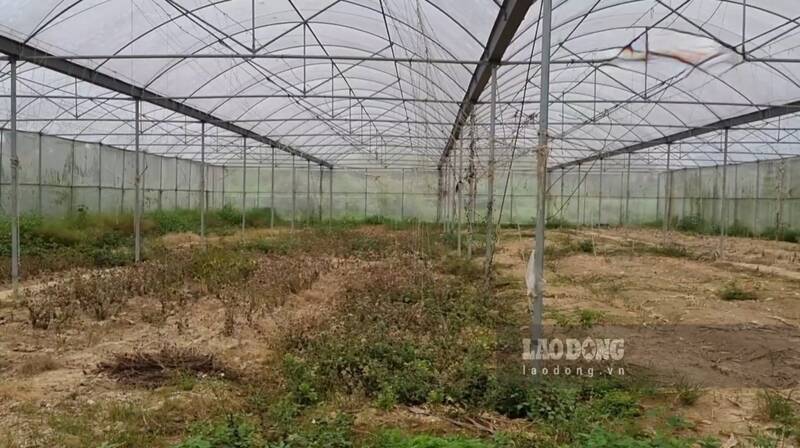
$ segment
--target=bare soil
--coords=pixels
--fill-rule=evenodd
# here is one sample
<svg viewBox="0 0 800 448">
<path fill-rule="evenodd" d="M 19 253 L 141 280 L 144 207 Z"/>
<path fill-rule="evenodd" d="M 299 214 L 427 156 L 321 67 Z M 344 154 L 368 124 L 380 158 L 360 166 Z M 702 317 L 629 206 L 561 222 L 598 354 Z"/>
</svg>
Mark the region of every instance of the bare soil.
<svg viewBox="0 0 800 448">
<path fill-rule="evenodd" d="M 696 384 L 705 391 L 696 404 L 687 409 L 686 416 L 695 423 L 699 434 L 728 438 L 732 434 L 742 435 L 767 425 L 758 413 L 757 391 L 763 388 L 775 389 L 789 395 L 800 379 L 800 246 L 789 243 L 733 238 L 727 238 L 725 259 L 720 260 L 715 253 L 719 246 L 718 238 L 671 233 L 665 244 L 686 248 L 686 256 L 660 256 L 645 248 L 665 245 L 664 235 L 657 231 L 626 229 L 548 231 L 548 247 L 559 247 L 587 239 L 593 241 L 595 250 L 588 253 L 576 251 L 560 257 L 551 257 L 546 263 L 545 321 L 559 331 L 553 315 L 574 313 L 580 310 L 600 311 L 604 317 L 601 324 L 580 333 L 625 339 L 625 365 L 632 371 L 646 372 L 668 382 Z M 496 260 L 502 265 L 501 273 L 521 278 L 525 271 L 532 235 L 510 231 L 502 235 Z M 756 294 L 758 301 L 725 301 L 720 298 L 721 291 L 732 284 Z"/>
</svg>

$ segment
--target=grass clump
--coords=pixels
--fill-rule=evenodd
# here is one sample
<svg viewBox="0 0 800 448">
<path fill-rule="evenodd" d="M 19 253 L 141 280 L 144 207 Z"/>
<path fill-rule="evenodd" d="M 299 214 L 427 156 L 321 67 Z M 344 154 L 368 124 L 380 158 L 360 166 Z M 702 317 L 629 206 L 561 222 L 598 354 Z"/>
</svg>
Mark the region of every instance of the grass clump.
<svg viewBox="0 0 800 448">
<path fill-rule="evenodd" d="M 786 425 L 791 425 L 797 423 L 798 418 L 793 403 L 779 393 L 767 390 L 759 391 L 758 398 L 758 408 L 761 415 L 771 421 Z"/>
<path fill-rule="evenodd" d="M 721 300 L 730 301 L 753 301 L 758 300 L 758 296 L 754 291 L 743 289 L 735 282 L 731 282 L 721 289 L 718 294 Z"/>
<path fill-rule="evenodd" d="M 781 241 L 793 243 L 800 243 L 800 230 L 792 229 L 787 229 L 783 228 L 779 229 L 773 227 L 763 231 L 760 235 L 763 238 L 777 241 Z"/>
<path fill-rule="evenodd" d="M 574 329 L 576 328 L 589 329 L 605 321 L 605 313 L 597 310 L 587 309 L 577 309 L 570 313 L 552 312 L 551 316 L 556 322 L 558 326 L 567 329 Z"/>
<path fill-rule="evenodd" d="M 702 387 L 689 381 L 685 378 L 683 378 L 675 384 L 675 394 L 678 402 L 685 406 L 693 406 L 705 392 Z"/>
<path fill-rule="evenodd" d="M 394 431 L 385 431 L 379 434 L 368 446 L 368 448 L 490 448 L 499 447 L 496 443 L 479 440 L 460 437 L 438 437 L 427 435 L 408 435 L 396 430 Z"/>
</svg>

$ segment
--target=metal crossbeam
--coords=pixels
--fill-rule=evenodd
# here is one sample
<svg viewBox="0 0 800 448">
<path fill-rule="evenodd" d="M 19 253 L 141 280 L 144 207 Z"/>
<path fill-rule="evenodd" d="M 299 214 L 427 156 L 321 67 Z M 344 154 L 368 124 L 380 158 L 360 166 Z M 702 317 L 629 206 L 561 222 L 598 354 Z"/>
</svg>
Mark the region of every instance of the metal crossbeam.
<svg viewBox="0 0 800 448">
<path fill-rule="evenodd" d="M 479 99 L 491 76 L 493 65 L 499 63 L 531 6 L 535 0 L 504 0 L 501 6 L 489 37 L 479 64 L 475 70 L 460 106 L 448 141 L 443 151 L 438 164 L 438 168 L 442 167 L 459 137 L 462 127 Z"/>
<path fill-rule="evenodd" d="M 582 158 L 556 165 L 547 169 L 552 171 L 615 156 L 636 152 L 655 147 L 674 143 L 691 138 L 755 122 L 763 121 L 783 116 L 797 113 L 800 106 L 800 100 L 783 105 L 770 107 L 719 121 L 650 140 L 609 151 L 601 152 Z"/>
<path fill-rule="evenodd" d="M 0 35 L 0 53 L 4 53 L 17 59 L 26 61 L 116 92 L 145 100 L 149 103 L 251 139 L 278 149 L 325 167 L 332 168 L 332 164 L 282 143 L 182 103 L 162 97 L 154 92 L 131 84 L 89 68 L 63 59 L 51 59 L 52 55 L 36 48 Z"/>
</svg>

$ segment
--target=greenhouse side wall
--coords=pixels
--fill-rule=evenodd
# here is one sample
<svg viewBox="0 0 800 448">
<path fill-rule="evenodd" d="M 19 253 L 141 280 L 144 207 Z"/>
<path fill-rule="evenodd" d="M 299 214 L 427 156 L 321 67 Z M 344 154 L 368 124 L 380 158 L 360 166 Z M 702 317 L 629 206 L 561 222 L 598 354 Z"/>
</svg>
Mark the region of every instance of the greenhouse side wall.
<svg viewBox="0 0 800 448">
<path fill-rule="evenodd" d="M 209 208 L 233 207 L 249 209 L 270 207 L 272 200 L 279 216 L 289 219 L 294 211 L 296 219 L 327 217 L 356 219 L 373 216 L 401 219 L 417 218 L 426 221 L 435 221 L 438 207 L 438 171 L 418 169 L 324 169 L 297 158 L 293 176 L 291 167 L 275 166 L 274 199 L 271 190 L 273 168 L 269 165 L 250 162 L 246 169 L 241 166 L 206 166 L 206 188 Z M 658 173 L 641 171 L 560 170 L 551 173 L 549 197 L 549 217 L 581 225 L 638 225 L 657 222 L 669 214 L 673 223 L 692 216 L 717 225 L 721 214 L 721 166 Z M 18 140 L 20 209 L 22 214 L 61 216 L 80 209 L 92 213 L 117 214 L 133 211 L 135 152 L 93 143 L 87 143 L 20 131 Z M 746 227 L 759 233 L 778 227 L 800 229 L 800 158 L 728 165 L 728 224 Z M 200 208 L 201 163 L 144 153 L 142 160 L 144 210 Z M 530 171 L 501 169 L 495 174 L 495 216 L 505 223 L 532 224 L 535 213 L 535 174 Z M 3 131 L 0 140 L 0 206 L 4 215 L 9 208 L 10 162 L 7 131 Z M 488 199 L 486 178 L 478 181 L 476 201 L 477 220 L 483 220 Z M 454 214 L 455 199 L 448 204 L 449 213 Z M 467 203 L 466 186 L 463 201 Z"/>
<path fill-rule="evenodd" d="M 580 172 L 573 170 L 562 173 L 558 171 L 551 175 L 550 216 L 560 218 L 567 222 L 585 225 L 656 224 L 668 217 L 671 224 L 686 227 L 702 222 L 711 227 L 720 227 L 722 214 L 726 213 L 725 223 L 731 229 L 759 234 L 772 232 L 776 229 L 800 230 L 800 157 L 779 160 L 764 161 L 727 165 L 726 195 L 727 210 L 723 212 L 722 183 L 723 166 L 675 170 L 667 172 L 630 172 L 630 180 L 626 171 L 603 172 L 598 171 Z"/>
</svg>

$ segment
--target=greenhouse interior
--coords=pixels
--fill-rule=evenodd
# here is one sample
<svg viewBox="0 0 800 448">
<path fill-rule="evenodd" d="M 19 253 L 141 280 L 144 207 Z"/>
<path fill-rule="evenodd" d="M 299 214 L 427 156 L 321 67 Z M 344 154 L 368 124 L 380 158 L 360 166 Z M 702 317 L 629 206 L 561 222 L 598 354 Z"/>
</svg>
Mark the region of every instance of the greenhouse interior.
<svg viewBox="0 0 800 448">
<path fill-rule="evenodd" d="M 792 0 L 0 0 L 0 332 L 0 448 L 45 447 L 300 448 L 518 448 L 800 447 L 800 252 L 800 7 Z"/>
</svg>

